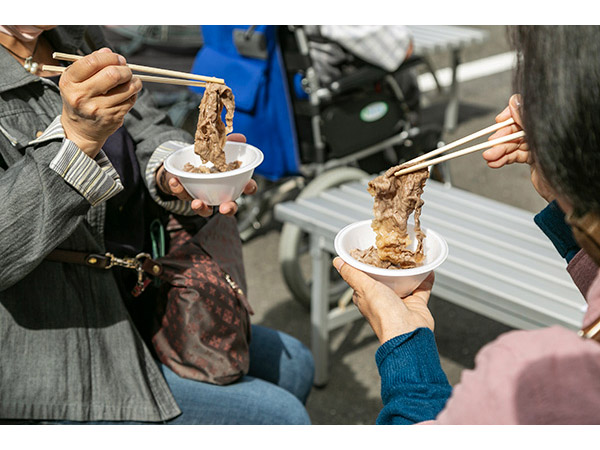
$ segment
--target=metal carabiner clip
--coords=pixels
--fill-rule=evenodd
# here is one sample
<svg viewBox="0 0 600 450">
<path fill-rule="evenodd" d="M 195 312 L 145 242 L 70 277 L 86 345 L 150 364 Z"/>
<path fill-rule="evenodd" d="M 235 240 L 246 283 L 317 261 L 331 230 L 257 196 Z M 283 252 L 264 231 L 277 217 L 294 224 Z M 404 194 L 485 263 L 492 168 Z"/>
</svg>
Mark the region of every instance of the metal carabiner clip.
<svg viewBox="0 0 600 450">
<path fill-rule="evenodd" d="M 141 262 L 135 258 L 121 258 L 117 257 L 108 251 L 105 255 L 109 260 L 109 262 L 105 269 L 109 269 L 115 266 L 123 267 L 133 269 L 137 269 L 139 264 L 141 267 Z"/>
</svg>

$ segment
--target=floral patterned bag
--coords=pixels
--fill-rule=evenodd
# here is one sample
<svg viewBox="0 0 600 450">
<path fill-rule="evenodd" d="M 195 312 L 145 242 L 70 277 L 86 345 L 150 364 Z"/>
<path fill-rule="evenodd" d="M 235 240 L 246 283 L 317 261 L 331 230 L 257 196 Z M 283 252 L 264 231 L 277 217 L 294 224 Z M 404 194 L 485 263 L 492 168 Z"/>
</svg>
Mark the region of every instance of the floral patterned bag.
<svg viewBox="0 0 600 450">
<path fill-rule="evenodd" d="M 245 296 L 246 283 L 242 255 L 242 248 L 235 219 L 217 213 L 194 236 L 183 228 L 172 235 L 169 254 L 157 260 L 163 265 L 162 283 L 160 290 L 152 343 L 160 361 L 182 377 L 220 385 L 233 383 L 247 373 L 249 368 L 249 344 L 251 337 L 250 316 L 253 312 Z"/>
</svg>

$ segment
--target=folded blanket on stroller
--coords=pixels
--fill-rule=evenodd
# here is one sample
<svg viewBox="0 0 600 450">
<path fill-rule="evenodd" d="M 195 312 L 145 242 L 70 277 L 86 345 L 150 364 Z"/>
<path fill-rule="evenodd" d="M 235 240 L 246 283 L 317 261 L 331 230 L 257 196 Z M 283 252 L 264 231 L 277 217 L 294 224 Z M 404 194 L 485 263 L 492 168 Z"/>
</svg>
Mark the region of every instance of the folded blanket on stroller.
<svg viewBox="0 0 600 450">
<path fill-rule="evenodd" d="M 354 55 L 365 61 L 390 72 L 396 71 L 407 57 L 412 39 L 412 35 L 408 27 L 401 25 L 322 25 L 318 26 L 305 26 L 306 33 L 309 38 L 321 37 L 331 42 L 318 42 L 314 40 L 309 41 L 310 53 L 322 81 L 326 83 L 340 77 L 339 70 L 335 67 L 342 62 L 346 54 L 337 45 Z"/>
</svg>

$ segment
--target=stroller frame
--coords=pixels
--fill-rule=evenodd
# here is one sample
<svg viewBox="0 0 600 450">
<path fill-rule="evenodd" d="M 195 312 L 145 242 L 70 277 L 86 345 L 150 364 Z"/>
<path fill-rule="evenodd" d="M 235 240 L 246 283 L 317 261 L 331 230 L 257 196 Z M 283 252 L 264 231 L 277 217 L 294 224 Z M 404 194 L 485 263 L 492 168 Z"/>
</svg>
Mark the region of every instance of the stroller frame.
<svg viewBox="0 0 600 450">
<path fill-rule="evenodd" d="M 327 160 L 325 154 L 326 145 L 321 130 L 320 117 L 318 113 L 312 116 L 311 121 L 314 143 L 317 153 L 315 162 L 311 164 L 306 164 L 301 167 L 302 173 L 306 176 L 315 176 L 330 169 L 347 165 L 374 154 L 393 145 L 402 145 L 411 135 L 415 136 L 418 131 L 407 127 L 395 136 L 342 158 L 335 158 Z M 309 97 L 309 101 L 317 111 L 322 103 L 331 101 L 334 96 L 355 86 L 359 83 L 369 81 L 368 77 L 362 80 L 358 78 L 346 81 L 339 80 L 334 82 L 331 87 L 325 87 L 321 85 L 314 67 L 310 66 L 306 70 L 306 86 Z M 300 54 L 310 60 L 308 39 L 304 30 L 301 26 L 289 26 L 295 35 Z M 410 111 L 406 104 L 404 95 L 398 83 L 391 75 L 387 74 L 384 78 L 391 88 L 405 113 L 410 114 Z"/>
</svg>

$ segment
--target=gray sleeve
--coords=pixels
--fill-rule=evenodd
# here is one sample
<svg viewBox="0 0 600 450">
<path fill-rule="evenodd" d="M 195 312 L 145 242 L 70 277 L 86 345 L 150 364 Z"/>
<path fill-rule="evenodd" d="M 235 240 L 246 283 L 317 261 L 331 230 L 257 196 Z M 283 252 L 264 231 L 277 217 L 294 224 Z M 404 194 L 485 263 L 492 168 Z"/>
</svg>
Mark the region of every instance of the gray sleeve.
<svg viewBox="0 0 600 450">
<path fill-rule="evenodd" d="M 9 168 L 0 172 L 0 196 L 3 200 L 3 206 L 0 210 L 0 247 L 2 255 L 0 259 L 0 290 L 5 289 L 18 281 L 35 268 L 45 256 L 69 236 L 82 221 L 91 205 L 86 199 L 68 184 L 50 166 L 49 156 L 57 153 L 61 146 L 61 142 L 51 142 L 44 145 L 44 151 L 27 152 L 24 157 Z"/>
<path fill-rule="evenodd" d="M 2 255 L 0 259 L 0 291 L 14 284 L 35 268 L 45 256 L 71 235 L 84 218 L 91 206 L 103 202 L 122 189 L 118 176 L 102 152 L 94 161 L 78 149 L 76 145 L 61 135 L 62 127 L 57 126 L 58 117 L 39 138 L 34 141 L 23 157 L 6 169 L 0 168 L 0 195 L 3 200 L 3 206 L 0 210 L 0 247 Z"/>
</svg>

